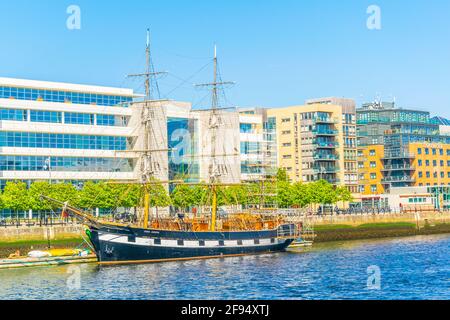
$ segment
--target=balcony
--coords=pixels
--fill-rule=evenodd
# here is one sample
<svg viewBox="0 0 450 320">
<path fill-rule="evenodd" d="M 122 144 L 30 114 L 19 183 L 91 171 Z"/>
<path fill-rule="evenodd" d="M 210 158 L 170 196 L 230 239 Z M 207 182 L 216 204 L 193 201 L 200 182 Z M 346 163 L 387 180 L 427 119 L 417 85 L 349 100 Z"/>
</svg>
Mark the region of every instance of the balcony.
<svg viewBox="0 0 450 320">
<path fill-rule="evenodd" d="M 339 143 L 337 142 L 328 142 L 314 141 L 313 144 L 317 147 L 315 148 L 328 149 L 334 149 L 338 147 L 339 145 Z"/>
<path fill-rule="evenodd" d="M 330 130 L 313 130 L 312 133 L 317 136 L 336 136 L 340 133 L 336 130 L 333 130 L 329 129 Z"/>
<path fill-rule="evenodd" d="M 335 173 L 339 172 L 339 168 L 337 167 L 313 167 L 314 172 L 318 174 L 322 174 Z"/>
<path fill-rule="evenodd" d="M 334 185 L 340 184 L 340 179 L 334 178 L 330 179 L 323 179 Z"/>
<path fill-rule="evenodd" d="M 313 122 L 317 124 L 338 124 L 338 121 L 334 119 L 330 118 L 316 118 L 312 120 L 314 121 Z"/>
<path fill-rule="evenodd" d="M 382 159 L 386 160 L 399 159 L 413 159 L 415 158 L 415 154 L 411 153 L 405 153 L 399 152 L 401 153 L 385 153 L 385 154 Z"/>
<path fill-rule="evenodd" d="M 339 160 L 339 156 L 334 154 L 325 154 L 317 153 L 313 155 L 314 160 L 327 161 L 334 161 Z"/>
<path fill-rule="evenodd" d="M 386 177 L 381 181 L 384 183 L 390 184 L 391 183 L 414 183 L 415 181 L 415 179 L 413 177 L 409 176 L 389 176 L 391 177 Z"/>
<path fill-rule="evenodd" d="M 390 171 L 414 171 L 415 169 L 415 167 L 407 164 L 405 165 L 388 165 L 384 166 L 384 167 L 381 171 L 385 172 Z"/>
</svg>

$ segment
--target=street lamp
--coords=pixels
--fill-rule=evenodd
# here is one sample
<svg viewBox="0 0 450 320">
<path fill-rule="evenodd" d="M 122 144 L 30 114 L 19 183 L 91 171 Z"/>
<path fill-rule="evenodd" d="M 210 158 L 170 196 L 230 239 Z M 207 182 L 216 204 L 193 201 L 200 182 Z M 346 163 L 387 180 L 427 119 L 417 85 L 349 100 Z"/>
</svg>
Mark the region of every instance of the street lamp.
<svg viewBox="0 0 450 320">
<path fill-rule="evenodd" d="M 47 158 L 46 159 L 44 165 L 44 170 L 48 170 L 49 174 L 49 183 L 51 184 L 52 181 L 51 176 L 51 158 L 49 157 Z"/>
</svg>

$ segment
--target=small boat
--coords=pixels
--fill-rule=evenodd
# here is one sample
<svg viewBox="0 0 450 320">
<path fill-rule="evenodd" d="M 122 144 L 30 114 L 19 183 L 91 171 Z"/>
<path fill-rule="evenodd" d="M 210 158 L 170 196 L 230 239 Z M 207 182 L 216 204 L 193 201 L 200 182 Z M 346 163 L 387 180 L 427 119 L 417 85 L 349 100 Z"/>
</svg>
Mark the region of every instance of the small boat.
<svg viewBox="0 0 450 320">
<path fill-rule="evenodd" d="M 74 264 L 89 263 L 96 262 L 97 258 L 95 254 L 90 254 L 86 256 L 79 256 L 81 255 L 73 256 L 58 256 L 37 258 L 27 257 L 20 257 L 12 259 L 6 259 L 0 260 L 0 269 L 12 269 L 29 267 L 48 266 Z"/>
<path fill-rule="evenodd" d="M 289 249 L 302 248 L 307 247 L 311 247 L 313 245 L 313 241 L 308 241 L 300 238 L 300 239 L 295 240 L 289 247 Z"/>
</svg>

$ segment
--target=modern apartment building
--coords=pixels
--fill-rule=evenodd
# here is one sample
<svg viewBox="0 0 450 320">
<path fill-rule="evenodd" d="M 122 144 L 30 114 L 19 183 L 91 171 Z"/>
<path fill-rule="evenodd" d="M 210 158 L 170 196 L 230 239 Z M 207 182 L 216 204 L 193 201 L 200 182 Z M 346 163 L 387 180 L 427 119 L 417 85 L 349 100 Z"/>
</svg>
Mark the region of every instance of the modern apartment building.
<svg viewBox="0 0 450 320">
<path fill-rule="evenodd" d="M 50 82 L 0 78 L 0 186 L 4 187 L 8 180 L 21 180 L 29 182 L 37 180 L 68 181 L 75 183 L 91 180 L 127 180 L 135 178 L 137 167 L 137 156 L 122 151 L 131 150 L 137 139 L 136 129 L 131 126 L 133 114 L 130 104 L 137 96 L 129 89 L 103 87 Z"/>
<path fill-rule="evenodd" d="M 344 183 L 352 193 L 359 193 L 358 182 L 357 151 L 356 104 L 353 99 L 332 97 L 307 100 L 306 104 L 309 105 L 319 104 L 336 105 L 342 107 L 342 121 L 344 152 L 343 156 L 344 160 Z"/>
<path fill-rule="evenodd" d="M 268 118 L 275 122 L 276 131 L 278 166 L 286 170 L 291 180 L 305 183 L 324 179 L 335 185 L 345 185 L 344 156 L 344 144 L 343 115 L 342 106 L 322 103 L 302 105 L 284 108 L 268 109 Z"/>
<path fill-rule="evenodd" d="M 241 181 L 257 181 L 262 179 L 266 179 L 276 174 L 277 165 L 276 150 L 276 135 L 275 126 L 269 120 L 267 116 L 267 110 L 262 108 L 239 108 L 240 134 L 241 171 Z"/>
<path fill-rule="evenodd" d="M 450 153 L 450 136 L 441 134 L 439 125 L 431 122 L 429 112 L 407 109 L 396 108 L 394 104 L 384 103 L 365 104 L 361 109 L 357 109 L 358 127 L 358 163 L 361 193 L 365 195 L 377 195 L 387 192 L 392 188 L 418 186 L 428 186 L 447 185 L 450 181 L 450 163 L 448 157 Z"/>
</svg>

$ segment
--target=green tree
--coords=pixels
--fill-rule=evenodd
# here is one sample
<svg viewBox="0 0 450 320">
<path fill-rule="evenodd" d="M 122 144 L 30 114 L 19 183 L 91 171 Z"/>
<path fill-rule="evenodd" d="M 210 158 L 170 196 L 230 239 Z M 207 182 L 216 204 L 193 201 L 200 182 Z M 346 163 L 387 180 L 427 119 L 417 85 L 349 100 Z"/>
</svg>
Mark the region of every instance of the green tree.
<svg viewBox="0 0 450 320">
<path fill-rule="evenodd" d="M 158 181 L 155 181 L 148 185 L 148 189 L 150 196 L 150 206 L 153 207 L 166 207 L 170 205 L 171 205 L 172 201 L 166 189 L 162 184 L 157 182 Z"/>
<path fill-rule="evenodd" d="M 181 184 L 176 186 L 171 195 L 172 204 L 176 207 L 182 210 L 183 212 L 188 208 L 192 206 L 200 204 L 199 203 L 199 197 L 195 195 L 195 191 L 199 191 L 200 190 L 196 190 L 190 186 Z"/>
<path fill-rule="evenodd" d="M 310 204 L 314 205 L 314 206 L 322 204 L 331 204 L 336 203 L 337 199 L 336 193 L 335 189 L 332 184 L 324 180 L 320 180 L 313 183 L 308 184 L 308 196 L 310 200 Z"/>
<path fill-rule="evenodd" d="M 30 208 L 34 211 L 38 211 L 36 212 L 50 210 L 55 206 L 47 200 L 41 198 L 41 194 L 42 195 L 50 197 L 54 197 L 51 189 L 52 187 L 49 182 L 42 181 L 32 183 L 28 191 L 30 203 Z"/>
<path fill-rule="evenodd" d="M 295 199 L 293 192 L 293 188 L 291 184 L 289 182 L 285 181 L 280 181 L 278 182 L 277 183 L 277 202 L 279 207 L 283 208 L 287 208 L 292 207 L 295 201 L 294 199 Z"/>
<path fill-rule="evenodd" d="M 336 188 L 336 195 L 337 201 L 341 201 L 343 206 L 345 202 L 349 202 L 353 201 L 353 197 L 351 192 L 349 191 L 347 187 L 343 186 L 340 186 Z"/>
<path fill-rule="evenodd" d="M 289 182 L 289 180 L 290 180 L 286 170 L 287 169 L 279 168 L 277 172 L 277 181 L 280 182 Z"/>
<path fill-rule="evenodd" d="M 130 208 L 137 207 L 141 202 L 143 194 L 143 190 L 142 186 L 135 184 L 119 184 L 115 186 L 115 193 L 118 197 L 117 202 L 118 207 L 126 208 Z"/>
<path fill-rule="evenodd" d="M 104 183 L 95 183 L 91 181 L 87 181 L 89 182 L 85 183 L 83 189 L 79 193 L 79 207 L 86 209 L 105 208 L 109 208 L 112 204 L 111 199 L 112 195 L 106 192 L 106 187 Z"/>
<path fill-rule="evenodd" d="M 62 202 L 67 202 L 71 205 L 76 207 L 77 205 L 78 207 L 79 199 L 79 191 L 71 184 L 63 183 L 59 183 L 61 184 L 52 184 L 50 190 L 50 195 L 53 199 L 58 200 Z"/>
<path fill-rule="evenodd" d="M 299 208 L 303 208 L 311 204 L 312 199 L 311 196 L 311 192 L 312 188 L 310 188 L 307 184 L 301 183 L 300 182 L 292 185 L 290 189 L 290 192 L 292 200 L 292 204 L 297 207 Z"/>
<path fill-rule="evenodd" d="M 10 182 L 12 181 L 6 183 L 5 189 L 1 197 L 3 203 L 5 207 L 12 210 L 16 212 L 17 218 L 19 211 L 25 211 L 31 209 L 31 203 L 26 183 L 22 182 Z"/>
</svg>

